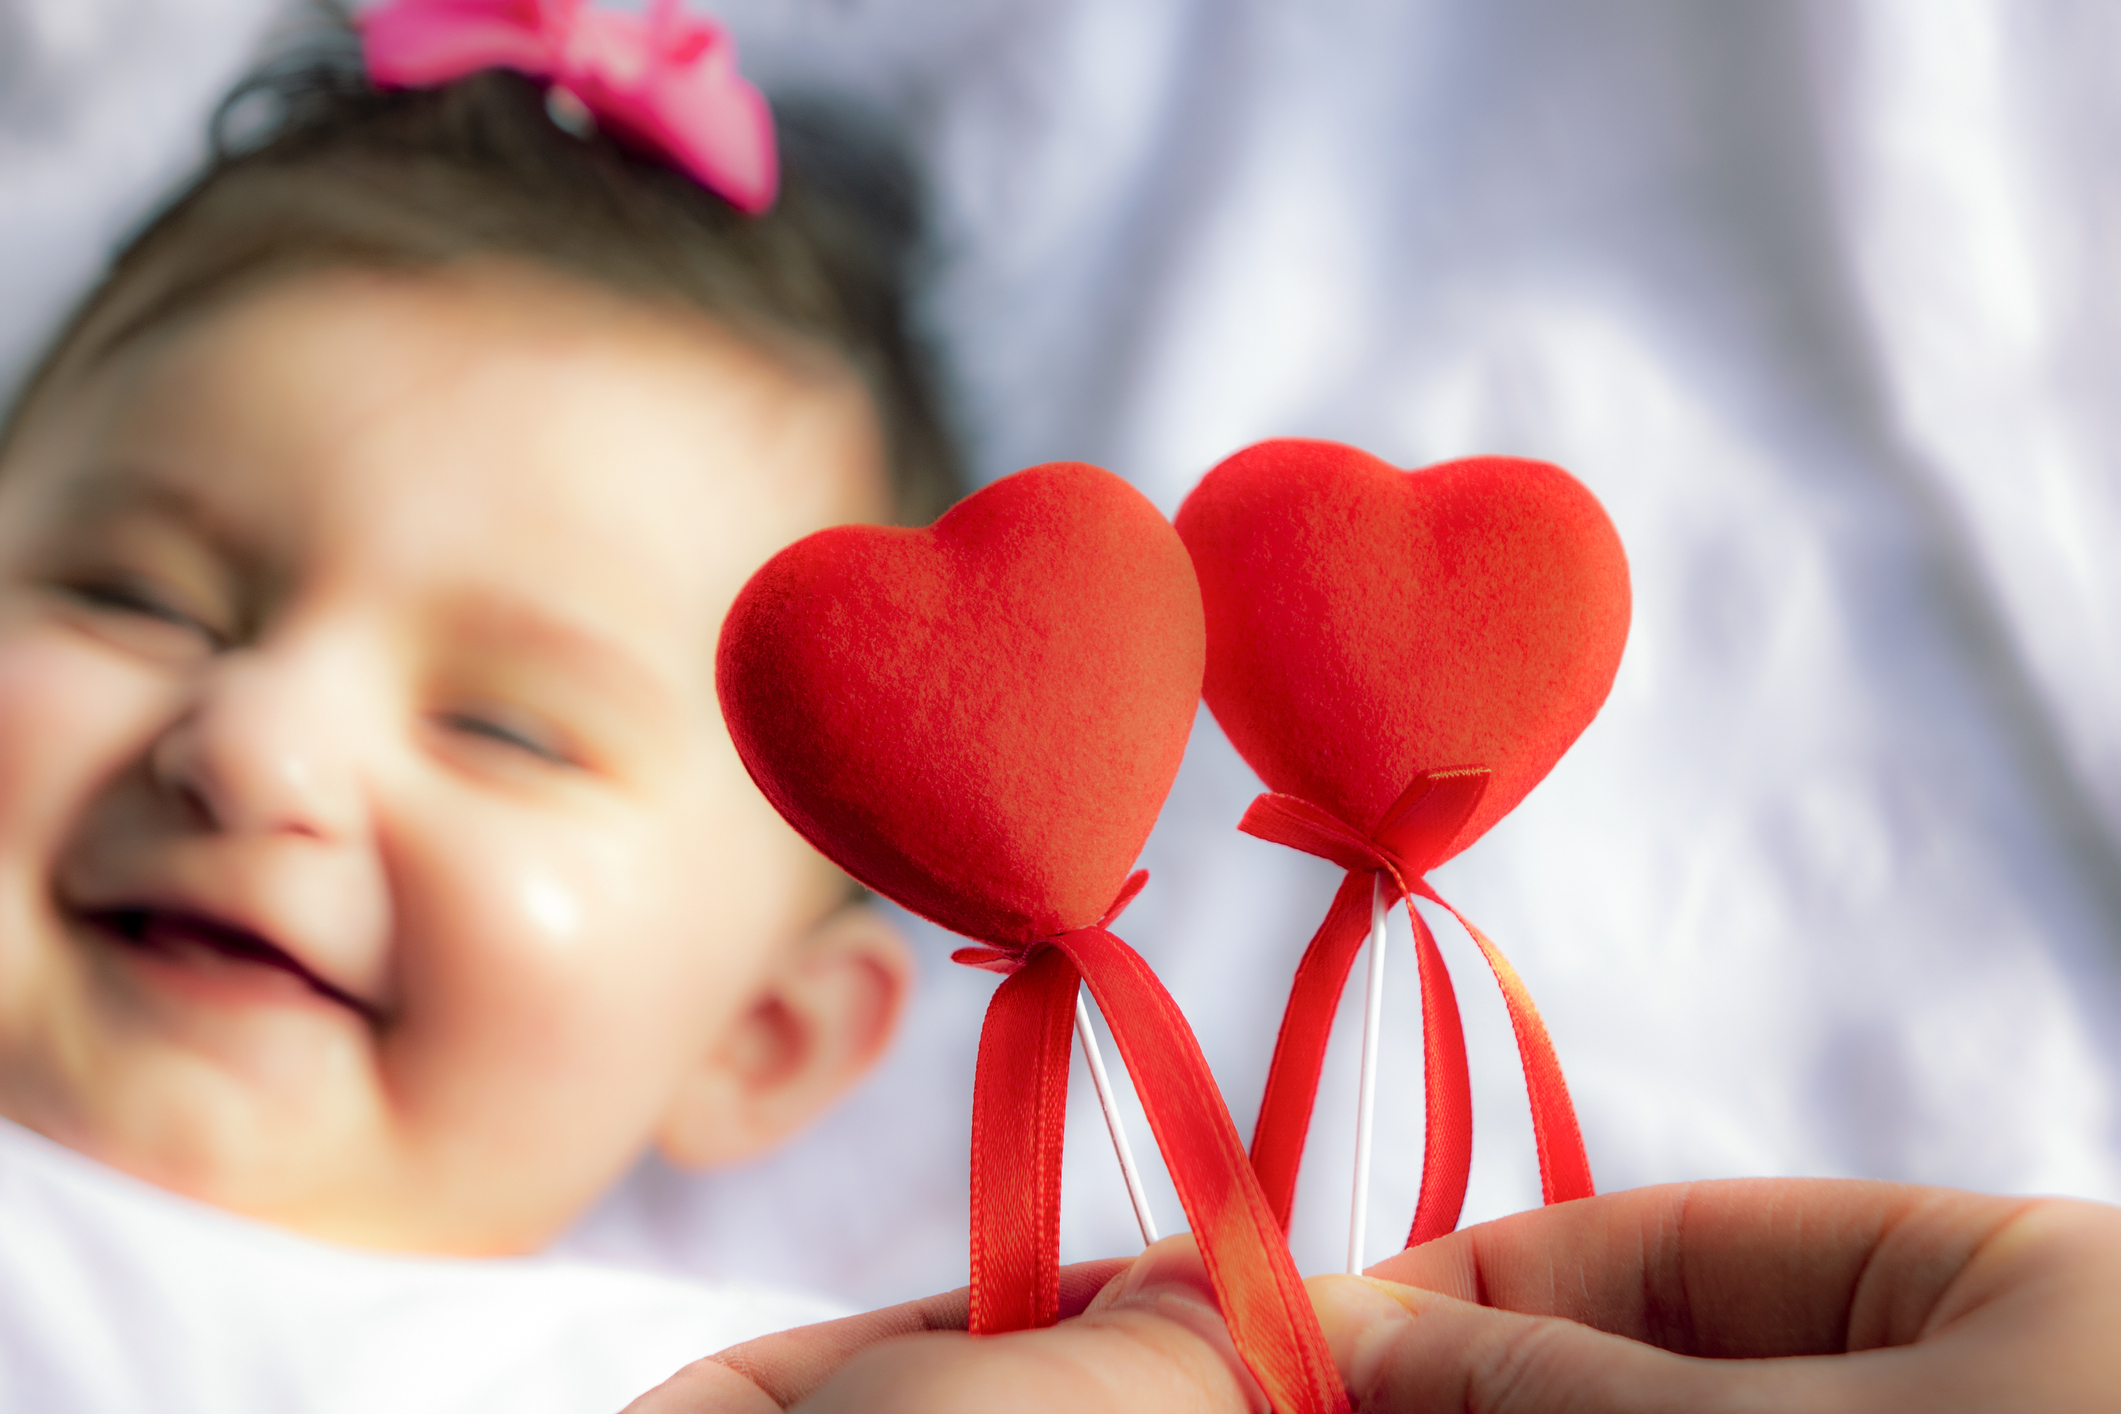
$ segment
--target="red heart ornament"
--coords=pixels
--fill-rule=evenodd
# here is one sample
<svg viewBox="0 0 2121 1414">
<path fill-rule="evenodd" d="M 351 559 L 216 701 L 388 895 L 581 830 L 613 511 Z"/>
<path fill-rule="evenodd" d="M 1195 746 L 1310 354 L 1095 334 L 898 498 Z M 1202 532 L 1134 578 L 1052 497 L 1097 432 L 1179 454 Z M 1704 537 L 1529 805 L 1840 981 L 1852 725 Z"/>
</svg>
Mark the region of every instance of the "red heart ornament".
<svg viewBox="0 0 2121 1414">
<path fill-rule="evenodd" d="M 926 531 L 851 526 L 817 533 L 778 554 L 744 586 L 725 621 L 717 657 L 717 690 L 738 754 L 767 797 L 804 836 L 864 884 L 953 930 L 994 946 L 959 955 L 1004 972 L 983 1026 L 974 1091 L 970 1329 L 985 1334 L 1049 1324 L 1058 1316 L 1058 1223 L 1070 1032 L 1080 986 L 1089 985 L 1121 1051 L 1198 1241 L 1235 1346 L 1279 1412 L 1345 1414 L 1348 1406 L 1321 1328 L 1191 1029 L 1142 959 L 1103 926 L 1132 893 L 1127 877 L 1175 776 L 1195 712 L 1205 657 L 1203 613 L 1190 558 L 1172 528 L 1141 494 L 1095 466 L 1053 463 L 1009 476 L 962 502 Z"/>
<path fill-rule="evenodd" d="M 1490 780 L 1476 807 L 1434 863 L 1458 853 L 1506 814 L 1548 772 L 1602 706 L 1617 670 L 1631 612 L 1627 567 L 1619 537 L 1598 501 L 1568 473 L 1545 463 L 1505 457 L 1472 458 L 1408 472 L 1344 444 L 1288 439 L 1249 446 L 1213 469 L 1182 506 L 1176 526 L 1194 559 L 1208 618 L 1207 704 L 1236 748 L 1273 790 L 1313 802 L 1366 831 L 1423 772 L 1462 766 L 1485 766 Z"/>
<path fill-rule="evenodd" d="M 861 883 L 960 934 L 999 944 L 1023 944 L 1096 923 L 1114 902 L 1170 789 L 1193 721 L 1204 659 L 1202 610 L 1190 559 L 1165 518 L 1137 490 L 1095 466 L 1063 463 L 1029 468 L 966 499 L 927 529 L 845 526 L 817 533 L 783 551 L 757 572 L 732 605 L 721 634 L 716 680 L 729 730 L 752 779 L 799 832 Z"/>
<path fill-rule="evenodd" d="M 1426 1115 L 1424 1171 L 1409 1246 L 1451 1231 L 1461 1210 L 1471 1159 L 1472 1107 L 1462 1028 L 1449 973 L 1412 896 L 1448 907 L 1423 876 L 1486 832 L 1544 776 L 1599 710 L 1617 671 L 1631 608 L 1626 562 L 1618 536 L 1595 497 L 1559 467 L 1514 458 L 1480 457 L 1405 473 L 1354 448 L 1322 441 L 1277 440 L 1251 446 L 1213 469 L 1182 506 L 1176 526 L 1194 557 L 1209 621 L 1204 698 L 1234 745 L 1273 790 L 1250 808 L 1241 829 L 1337 862 L 1349 872 L 1296 970 L 1250 1150 L 1267 1199 L 1286 1228 L 1334 1011 L 1366 932 L 1373 898 L 1407 903 L 1421 977 Z M 1557 1057 L 1527 990 L 1495 945 L 1452 908 L 1480 948 L 1500 985 L 1523 1063 L 1546 1202 L 1591 1194 L 1590 1168 Z"/>
</svg>

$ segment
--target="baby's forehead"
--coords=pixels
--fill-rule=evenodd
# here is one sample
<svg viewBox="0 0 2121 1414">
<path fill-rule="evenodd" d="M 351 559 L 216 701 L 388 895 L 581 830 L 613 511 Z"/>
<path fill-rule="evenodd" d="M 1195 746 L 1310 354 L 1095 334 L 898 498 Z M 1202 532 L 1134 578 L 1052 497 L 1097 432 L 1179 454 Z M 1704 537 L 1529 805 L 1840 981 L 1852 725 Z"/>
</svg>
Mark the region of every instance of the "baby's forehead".
<svg viewBox="0 0 2121 1414">
<path fill-rule="evenodd" d="M 103 396 L 74 404 L 73 453 L 53 485 L 66 519 L 152 518 L 187 530 L 233 561 L 274 565 L 282 578 L 328 565 L 367 567 L 349 580 L 379 594 L 417 584 L 475 581 L 493 598 L 587 604 L 616 622 L 683 623 L 687 668 L 708 663 L 721 612 L 751 569 L 788 542 L 831 523 L 882 518 L 889 503 L 876 420 L 858 381 L 842 370 L 794 365 L 690 311 L 671 311 L 519 266 L 489 264 L 421 275 L 339 269 L 281 281 L 135 341 L 92 375 Z"/>
<path fill-rule="evenodd" d="M 276 359 L 275 339 L 289 327 L 289 319 L 259 319 L 258 309 L 296 309 L 293 322 L 333 319 L 344 333 L 365 323 L 371 333 L 366 349 L 349 344 L 344 355 L 350 364 L 382 352 L 393 362 L 449 337 L 457 359 L 496 360 L 562 352 L 628 356 L 644 363 L 688 364 L 711 381 L 744 385 L 772 396 L 840 404 L 882 422 L 875 394 L 844 351 L 758 316 L 715 313 L 649 285 L 610 281 L 560 264 L 504 254 L 480 253 L 439 260 L 397 260 L 392 253 L 343 250 L 265 252 L 250 264 L 197 269 L 181 243 L 172 249 L 147 249 L 116 269 L 22 393 L 10 415 L 11 427 L 45 404 L 113 371 L 166 371 L 157 355 L 235 326 L 271 329 L 253 342 L 253 357 Z"/>
<path fill-rule="evenodd" d="M 123 411 L 197 426 L 208 412 L 230 427 L 263 420 L 292 446 L 306 433 L 351 441 L 394 419 L 419 427 L 420 443 L 400 451 L 531 443 L 554 459 L 595 464 L 599 484 L 621 491 L 646 441 L 663 436 L 670 458 L 693 461 L 712 485 L 770 485 L 777 495 L 801 494 L 814 477 L 884 475 L 876 410 L 859 376 L 829 351 L 733 328 L 696 310 L 643 299 L 521 262 L 484 260 L 416 273 L 339 267 L 275 281 L 144 334 L 115 357 Z M 368 414 L 363 421 L 328 425 L 352 413 Z"/>
</svg>

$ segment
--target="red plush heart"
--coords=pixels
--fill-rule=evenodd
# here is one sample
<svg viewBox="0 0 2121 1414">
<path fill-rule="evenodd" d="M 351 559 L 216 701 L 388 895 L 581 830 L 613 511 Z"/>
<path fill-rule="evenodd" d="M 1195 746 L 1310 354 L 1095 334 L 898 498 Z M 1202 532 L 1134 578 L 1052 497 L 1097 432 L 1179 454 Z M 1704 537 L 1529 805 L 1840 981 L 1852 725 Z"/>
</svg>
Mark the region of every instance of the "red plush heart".
<svg viewBox="0 0 2121 1414">
<path fill-rule="evenodd" d="M 1198 571 L 1208 622 L 1207 703 L 1233 744 L 1273 790 L 1309 800 L 1365 833 L 1423 771 L 1485 766 L 1492 774 L 1477 806 L 1434 863 L 1463 849 L 1501 818 L 1546 774 L 1601 707 L 1617 671 L 1631 609 L 1626 561 L 1615 529 L 1592 493 L 1556 466 L 1521 459 L 1486 456 L 1405 472 L 1348 445 L 1294 439 L 1257 443 L 1215 467 L 1185 502 L 1175 522 Z"/>
<path fill-rule="evenodd" d="M 1108 471 L 1062 462 L 1021 471 L 964 500 L 927 530 L 848 526 L 818 532 L 783 551 L 758 571 L 733 604 L 721 634 L 716 679 L 726 721 L 744 765 L 784 818 L 857 880 L 954 931 L 986 941 L 1016 946 L 1096 923 L 1118 895 L 1169 790 L 1190 730 L 1205 657 L 1202 607 L 1190 558 L 1167 521 L 1144 497 Z"/>
</svg>

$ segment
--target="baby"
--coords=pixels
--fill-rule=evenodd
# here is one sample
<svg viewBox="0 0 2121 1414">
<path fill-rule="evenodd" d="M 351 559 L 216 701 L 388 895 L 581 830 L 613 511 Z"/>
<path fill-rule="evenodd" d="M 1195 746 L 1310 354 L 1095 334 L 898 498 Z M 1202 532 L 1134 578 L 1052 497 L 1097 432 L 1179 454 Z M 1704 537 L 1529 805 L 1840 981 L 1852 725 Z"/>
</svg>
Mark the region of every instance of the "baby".
<svg viewBox="0 0 2121 1414">
<path fill-rule="evenodd" d="M 752 570 L 783 544 L 838 521 L 933 518 L 953 494 L 955 463 L 898 288 L 914 218 L 897 170 L 818 120 L 783 120 L 780 198 L 752 216 L 637 142 L 615 143 L 529 78 L 494 69 L 417 90 L 373 87 L 346 43 L 246 89 L 224 114 L 276 110 L 135 239 L 46 353 L 0 430 L 0 1116 L 149 1184 L 315 1239 L 404 1252 L 488 1256 L 540 1249 L 650 1146 L 689 1168 L 727 1164 L 778 1145 L 865 1073 L 889 1041 L 911 974 L 893 925 L 777 817 L 749 781 L 719 721 L 711 663 L 722 613 Z"/>
<path fill-rule="evenodd" d="M 651 1143 L 686 1166 L 721 1165 L 779 1142 L 864 1071 L 892 1031 L 908 967 L 889 925 L 772 813 L 745 776 L 718 720 L 710 664 L 721 613 L 753 567 L 787 542 L 832 522 L 934 514 L 953 476 L 926 379 L 900 323 L 888 231 L 796 150 L 776 209 L 748 218 L 678 173 L 556 128 L 534 83 L 495 71 L 432 91 L 377 94 L 357 75 L 320 67 L 274 85 L 288 117 L 264 146 L 223 158 L 128 250 L 34 375 L 0 441 L 0 1113 L 120 1169 L 238 1212 L 334 1240 L 434 1252 L 505 1253 L 539 1247 Z"/>
</svg>

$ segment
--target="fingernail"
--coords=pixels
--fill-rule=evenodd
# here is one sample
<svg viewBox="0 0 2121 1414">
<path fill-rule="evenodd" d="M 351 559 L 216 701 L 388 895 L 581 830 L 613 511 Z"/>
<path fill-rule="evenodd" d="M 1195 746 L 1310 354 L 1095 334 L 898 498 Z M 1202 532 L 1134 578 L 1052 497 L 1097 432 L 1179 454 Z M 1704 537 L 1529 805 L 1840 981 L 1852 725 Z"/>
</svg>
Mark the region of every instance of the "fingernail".
<svg viewBox="0 0 2121 1414">
<path fill-rule="evenodd" d="M 1234 1347 L 1205 1265 L 1191 1236 L 1181 1235 L 1156 1243 L 1101 1295 L 1091 1308 L 1148 1314 L 1188 1329 L 1220 1356 L 1251 1410 L 1271 1414 L 1272 1405 Z"/>
<path fill-rule="evenodd" d="M 1419 1289 L 1371 1277 L 1336 1275 L 1313 1277 L 1306 1284 L 1330 1336 L 1339 1330 L 1354 1336 L 1381 1324 L 1396 1326 L 1418 1314 L 1426 1294 Z"/>
<path fill-rule="evenodd" d="M 1213 1313 L 1217 1310 L 1213 1287 L 1196 1247 L 1186 1237 L 1163 1241 L 1150 1248 L 1123 1275 L 1106 1306 L 1151 1306 L 1166 1295 L 1190 1301 Z"/>
<path fill-rule="evenodd" d="M 1417 1289 L 1374 1278 L 1333 1275 L 1313 1278 L 1306 1284 L 1335 1359 L 1352 1391 L 1370 1387 L 1406 1324 L 1417 1316 L 1424 1293 Z"/>
</svg>

